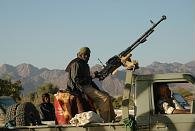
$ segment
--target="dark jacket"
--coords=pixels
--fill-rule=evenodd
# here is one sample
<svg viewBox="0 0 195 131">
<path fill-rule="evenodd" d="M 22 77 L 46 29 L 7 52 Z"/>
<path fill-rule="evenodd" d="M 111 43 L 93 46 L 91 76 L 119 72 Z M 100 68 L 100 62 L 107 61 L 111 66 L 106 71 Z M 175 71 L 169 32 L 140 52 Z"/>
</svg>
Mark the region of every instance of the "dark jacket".
<svg viewBox="0 0 195 131">
<path fill-rule="evenodd" d="M 68 88 L 74 91 L 77 90 L 82 90 L 82 87 L 85 85 L 90 85 L 92 83 L 92 79 L 90 75 L 90 69 L 88 63 L 83 60 L 79 58 L 76 58 L 74 59 L 70 62 L 65 70 L 67 73 L 68 71 L 68 77 L 67 88 Z"/>
<path fill-rule="evenodd" d="M 52 103 L 41 103 L 40 106 L 40 111 L 41 119 L 44 121 L 54 121 L 55 119 L 55 111 L 54 107 Z"/>
</svg>

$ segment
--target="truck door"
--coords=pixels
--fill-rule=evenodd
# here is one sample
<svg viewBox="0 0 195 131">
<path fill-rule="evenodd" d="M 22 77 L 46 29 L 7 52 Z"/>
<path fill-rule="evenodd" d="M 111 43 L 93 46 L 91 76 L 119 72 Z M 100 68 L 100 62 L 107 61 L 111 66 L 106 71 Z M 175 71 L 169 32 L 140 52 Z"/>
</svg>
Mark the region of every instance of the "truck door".
<svg viewBox="0 0 195 131">
<path fill-rule="evenodd" d="M 153 95 L 151 95 L 151 103 L 150 128 L 151 130 L 162 131 L 170 130 L 173 131 L 190 131 L 195 130 L 195 118 L 194 107 L 195 87 L 193 84 L 189 83 L 173 82 L 174 83 L 168 82 L 160 82 L 158 83 L 154 83 L 151 90 Z M 162 91 L 163 90 L 166 88 L 162 86 L 160 87 L 164 89 L 159 89 L 159 84 L 164 84 L 168 85 L 168 89 L 170 90 L 170 93 L 164 92 L 164 97 Z M 167 96 L 166 97 L 167 93 L 171 95 L 170 98 L 166 98 Z"/>
</svg>

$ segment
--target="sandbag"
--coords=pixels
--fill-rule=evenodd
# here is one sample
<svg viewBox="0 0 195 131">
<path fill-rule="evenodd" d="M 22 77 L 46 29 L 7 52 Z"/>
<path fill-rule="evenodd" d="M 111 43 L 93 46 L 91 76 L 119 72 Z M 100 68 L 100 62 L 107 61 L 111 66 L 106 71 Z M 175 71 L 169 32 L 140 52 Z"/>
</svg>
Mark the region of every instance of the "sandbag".
<svg viewBox="0 0 195 131">
<path fill-rule="evenodd" d="M 18 106 L 16 112 L 16 126 L 24 126 L 37 125 L 41 125 L 41 121 L 39 113 L 35 106 L 30 102 L 26 102 L 24 103 L 23 103 L 19 105 Z"/>
<path fill-rule="evenodd" d="M 6 122 L 11 122 L 11 120 L 14 127 L 16 124 L 15 122 L 16 118 L 16 111 L 19 104 L 17 103 L 15 104 L 14 104 L 8 107 L 6 113 Z"/>
<path fill-rule="evenodd" d="M 6 120 L 5 127 L 6 127 L 10 128 L 8 127 L 19 126 L 24 126 L 37 125 L 41 125 L 41 121 L 38 110 L 36 108 L 31 102 L 23 102 L 25 103 L 17 104 L 19 103 L 9 106 L 6 113 Z"/>
</svg>

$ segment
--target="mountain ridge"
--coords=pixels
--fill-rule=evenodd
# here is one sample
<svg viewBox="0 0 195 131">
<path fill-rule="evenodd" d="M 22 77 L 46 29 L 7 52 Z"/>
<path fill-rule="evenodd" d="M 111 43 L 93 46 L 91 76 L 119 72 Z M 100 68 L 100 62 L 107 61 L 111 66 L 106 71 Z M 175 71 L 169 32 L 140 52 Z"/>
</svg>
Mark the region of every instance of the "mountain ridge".
<svg viewBox="0 0 195 131">
<path fill-rule="evenodd" d="M 7 64 L 2 64 L 0 67 L 0 78 L 2 79 L 7 75 L 11 76 L 12 81 L 13 80 L 21 80 L 23 88 L 24 88 L 23 93 L 24 94 L 35 91 L 36 88 L 44 83 L 51 83 L 59 88 L 66 88 L 67 76 L 64 70 L 56 69 L 50 70 L 46 68 L 42 68 L 40 69 L 30 64 L 24 63 L 23 63 L 16 66 L 14 66 Z M 135 74 L 144 74 L 165 73 L 171 73 L 175 72 L 186 73 L 191 73 L 194 77 L 195 75 L 195 60 L 189 62 L 185 64 L 182 64 L 177 62 L 169 63 L 161 63 L 156 61 L 149 65 L 145 67 L 141 67 L 135 71 Z M 113 96 L 117 96 L 122 93 L 124 85 L 125 70 L 119 70 L 117 74 L 116 75 L 108 76 L 104 81 L 100 82 L 96 79 L 94 80 L 99 87 L 104 90 L 108 92 Z M 96 65 L 91 67 L 91 71 L 93 72 L 101 69 L 101 65 Z"/>
</svg>

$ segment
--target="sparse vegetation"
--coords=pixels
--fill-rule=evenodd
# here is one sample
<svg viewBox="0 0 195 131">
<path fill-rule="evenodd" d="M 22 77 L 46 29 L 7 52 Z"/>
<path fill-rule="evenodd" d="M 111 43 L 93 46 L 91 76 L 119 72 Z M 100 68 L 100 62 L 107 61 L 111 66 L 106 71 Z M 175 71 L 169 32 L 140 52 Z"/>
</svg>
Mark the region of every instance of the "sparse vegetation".
<svg viewBox="0 0 195 131">
<path fill-rule="evenodd" d="M 31 92 L 27 95 L 23 97 L 23 101 L 29 101 L 35 104 L 36 105 L 40 104 L 42 101 L 42 94 L 45 93 L 49 93 L 51 97 L 51 102 L 53 102 L 54 96 L 54 94 L 58 91 L 58 87 L 53 85 L 52 83 L 45 83 L 37 87 L 37 88 L 35 92 Z"/>
<path fill-rule="evenodd" d="M 11 79 L 6 80 L 0 79 L 0 96 L 11 96 L 16 100 L 20 99 L 20 94 L 23 89 L 21 83 L 21 81 L 19 80 L 15 82 L 12 82 Z"/>
</svg>

